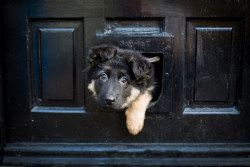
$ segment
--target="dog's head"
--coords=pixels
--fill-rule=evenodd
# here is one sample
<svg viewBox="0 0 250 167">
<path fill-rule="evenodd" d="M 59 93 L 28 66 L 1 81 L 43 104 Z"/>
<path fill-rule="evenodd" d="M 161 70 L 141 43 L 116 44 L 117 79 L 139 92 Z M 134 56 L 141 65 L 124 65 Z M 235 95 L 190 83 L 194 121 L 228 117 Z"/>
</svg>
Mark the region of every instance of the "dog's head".
<svg viewBox="0 0 250 167">
<path fill-rule="evenodd" d="M 97 101 L 101 106 L 116 109 L 121 109 L 127 107 L 133 101 L 142 93 L 152 85 L 152 79 L 153 67 L 149 61 L 145 58 L 138 52 L 129 50 L 123 50 L 118 48 L 114 46 L 106 45 L 101 45 L 99 46 L 93 47 L 89 50 L 88 61 L 89 65 L 88 70 L 89 83 L 88 88 L 93 94 Z"/>
</svg>

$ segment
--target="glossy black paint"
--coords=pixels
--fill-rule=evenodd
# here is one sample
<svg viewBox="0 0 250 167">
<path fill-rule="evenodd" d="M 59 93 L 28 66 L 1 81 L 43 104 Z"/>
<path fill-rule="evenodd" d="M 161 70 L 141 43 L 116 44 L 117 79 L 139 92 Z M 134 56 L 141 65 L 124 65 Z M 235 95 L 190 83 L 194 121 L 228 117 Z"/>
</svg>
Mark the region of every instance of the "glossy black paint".
<svg viewBox="0 0 250 167">
<path fill-rule="evenodd" d="M 28 7 L 25 1 L 5 1 L 1 4 L 3 5 L 1 10 L 2 12 L 3 27 L 1 28 L 2 32 L 3 48 L 2 56 L 3 60 L 3 71 L 4 75 L 3 82 L 4 106 L 5 112 L 4 111 L 5 127 L 5 132 L 7 139 L 9 135 L 9 137 L 19 141 L 26 140 L 30 140 L 30 113 L 29 113 L 31 101 L 30 100 L 30 91 L 29 64 L 27 45 L 28 47 L 27 33 L 28 35 L 27 10 Z"/>
<path fill-rule="evenodd" d="M 184 0 L 176 1 L 104 0 L 90 1 L 74 0 L 70 1 L 62 0 L 44 1 L 6 0 L 1 3 L 1 20 L 3 24 L 1 28 L 1 49 L 3 83 L 4 119 L 5 133 L 4 164 L 33 165 L 67 164 L 82 165 L 161 165 L 184 166 L 190 165 L 211 166 L 250 166 L 249 158 L 250 126 L 249 122 L 250 96 L 250 56 L 250 35 L 249 31 L 250 17 L 249 1 L 188 1 Z M 115 44 L 123 48 L 136 49 L 148 55 L 153 54 L 162 55 L 162 73 L 160 77 L 162 81 L 162 87 L 161 94 L 156 104 L 150 108 L 147 114 L 143 131 L 138 136 L 132 136 L 126 131 L 124 112 L 116 113 L 104 110 L 97 105 L 87 90 L 84 70 L 87 52 L 90 47 L 101 43 L 108 43 Z M 62 67 L 72 53 L 75 59 L 64 69 L 68 75 L 63 75 L 63 81 L 70 81 L 71 85 L 60 87 L 56 87 L 57 90 L 67 89 L 67 94 L 61 95 L 49 91 L 43 99 L 36 92 L 42 90 L 34 84 L 36 78 L 40 79 L 44 77 L 36 70 L 33 48 L 38 50 L 41 42 L 41 60 L 49 60 L 50 64 L 43 67 L 52 71 L 52 78 L 56 79 L 61 64 L 53 65 L 53 59 L 43 52 L 47 49 L 49 54 L 60 53 L 60 56 L 55 56 L 57 62 L 62 57 Z M 66 29 L 76 28 L 75 23 L 80 26 L 77 39 L 70 36 L 65 42 L 62 38 Z M 51 33 L 44 33 L 49 37 L 39 40 L 38 27 L 60 32 L 52 38 Z M 39 83 L 52 88 L 57 80 L 50 79 L 45 76 L 45 80 Z M 62 45 L 66 47 L 77 46 L 68 54 L 64 54 L 60 48 Z M 44 47 L 43 42 L 55 41 L 49 47 Z M 212 80 L 203 79 L 204 74 L 209 77 L 214 77 Z M 35 142 L 48 143 L 40 144 L 34 149 Z M 214 92 L 211 80 L 217 87 Z M 108 150 L 112 147 L 119 151 Z M 61 143 L 73 143 L 69 146 Z M 92 143 L 91 149 L 86 143 Z M 206 60 L 204 66 L 200 61 Z M 97 143 L 108 143 L 103 146 Z M 171 145 L 165 143 L 181 143 Z M 74 150 L 80 146 L 79 152 Z M 191 145 L 188 150 L 185 145 Z M 62 39 L 57 43 L 56 38 Z M 166 150 L 172 146 L 173 150 Z M 26 144 L 17 144 L 24 141 Z M 207 32 L 203 30 L 216 30 Z M 122 146 L 129 148 L 123 150 Z M 213 37 L 215 42 L 210 42 Z M 58 52 L 54 50 L 59 48 Z M 217 68 L 216 72 L 212 71 Z"/>
<path fill-rule="evenodd" d="M 125 143 L 120 143 L 112 144 L 112 148 L 109 143 L 87 144 L 54 144 L 38 143 L 34 144 L 26 143 L 22 143 L 18 144 L 8 144 L 5 149 L 7 156 L 4 160 L 5 165 L 12 163 L 20 165 L 24 164 L 31 165 L 62 165 L 69 164 L 72 166 L 82 166 L 83 164 L 86 166 L 94 165 L 101 166 L 103 165 L 114 166 L 128 165 L 133 166 L 204 166 L 248 166 L 250 162 L 249 158 L 243 156 L 238 158 L 240 151 L 242 155 L 249 154 L 249 145 L 239 144 L 210 144 L 206 143 L 202 144 L 191 144 L 185 143 L 181 144 L 153 143 L 137 143 L 133 144 Z M 34 153 L 30 158 L 30 152 Z M 56 156 L 60 154 L 60 159 Z"/>
<path fill-rule="evenodd" d="M 59 19 L 47 20 L 36 20 L 32 19 L 29 23 L 30 33 L 29 39 L 30 43 L 29 47 L 31 78 L 32 107 L 37 106 L 54 106 L 75 107 L 84 106 L 83 93 L 83 79 L 82 75 L 83 65 L 83 26 L 82 19 L 66 20 Z"/>
<path fill-rule="evenodd" d="M 241 66 L 240 65 L 240 61 L 242 58 L 241 50 L 242 44 L 242 33 L 241 23 L 242 19 L 207 19 L 201 20 L 197 19 L 195 20 L 189 19 L 187 22 L 187 58 L 186 56 L 187 66 L 187 104 L 194 107 L 205 106 L 209 107 L 213 106 L 220 107 L 237 107 L 240 92 L 237 91 L 240 86 L 240 82 L 239 78 Z"/>
<path fill-rule="evenodd" d="M 3 113 L 4 115 L 4 111 L 3 94 L 3 71 L 2 66 L 3 68 L 2 62 L 3 64 L 2 57 L 2 53 L 0 53 L 0 165 L 2 162 L 3 154 L 4 140 L 5 142 L 4 135 L 4 117 Z M 1 44 L 0 48 L 2 51 L 2 47 L 1 47 L 3 43 L 4 42 L 0 41 L 0 46 Z M 0 37 L 2 36 L 2 32 L 0 30 Z"/>
</svg>

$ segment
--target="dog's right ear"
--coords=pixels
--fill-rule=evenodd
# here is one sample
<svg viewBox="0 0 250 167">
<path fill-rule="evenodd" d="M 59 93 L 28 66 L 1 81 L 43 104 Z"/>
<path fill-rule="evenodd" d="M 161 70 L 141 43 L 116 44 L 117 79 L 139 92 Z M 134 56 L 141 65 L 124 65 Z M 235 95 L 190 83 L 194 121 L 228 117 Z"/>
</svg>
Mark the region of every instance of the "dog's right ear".
<svg viewBox="0 0 250 167">
<path fill-rule="evenodd" d="M 88 60 L 91 65 L 99 64 L 100 63 L 104 61 L 108 60 L 112 58 L 116 55 L 117 51 L 117 49 L 113 46 L 103 45 L 99 45 L 101 46 L 98 46 L 90 48 L 88 55 Z"/>
<path fill-rule="evenodd" d="M 152 72 L 152 67 L 151 63 L 144 58 L 145 57 L 139 56 L 132 56 L 127 58 L 127 61 L 130 65 L 133 73 L 136 79 L 139 80 L 143 81 L 148 79 L 150 76 Z"/>
</svg>

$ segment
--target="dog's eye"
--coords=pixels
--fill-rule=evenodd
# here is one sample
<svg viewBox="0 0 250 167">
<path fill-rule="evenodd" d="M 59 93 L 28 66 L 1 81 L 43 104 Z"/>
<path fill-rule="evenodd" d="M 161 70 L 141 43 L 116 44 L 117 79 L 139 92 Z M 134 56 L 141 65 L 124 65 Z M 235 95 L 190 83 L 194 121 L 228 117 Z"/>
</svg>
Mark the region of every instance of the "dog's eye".
<svg viewBox="0 0 250 167">
<path fill-rule="evenodd" d="M 122 77 L 121 76 L 120 81 L 122 84 L 126 84 L 127 82 L 127 78 L 126 77 Z"/>
<path fill-rule="evenodd" d="M 106 73 L 102 73 L 99 77 L 101 80 L 105 81 L 109 78 L 108 77 Z"/>
</svg>

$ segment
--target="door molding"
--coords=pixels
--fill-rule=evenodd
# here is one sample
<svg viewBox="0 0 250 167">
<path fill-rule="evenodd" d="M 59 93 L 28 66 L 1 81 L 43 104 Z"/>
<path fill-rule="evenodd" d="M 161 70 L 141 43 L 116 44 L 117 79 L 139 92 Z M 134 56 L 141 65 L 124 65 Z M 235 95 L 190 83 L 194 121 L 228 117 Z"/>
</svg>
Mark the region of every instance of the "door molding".
<svg viewBox="0 0 250 167">
<path fill-rule="evenodd" d="M 73 165 L 139 165 L 160 165 L 183 166 L 201 166 L 250 166 L 250 143 L 193 143 L 62 143 L 58 144 L 52 143 L 7 143 L 4 149 L 5 155 L 3 159 L 3 165 L 66 165 L 68 164 Z"/>
</svg>

